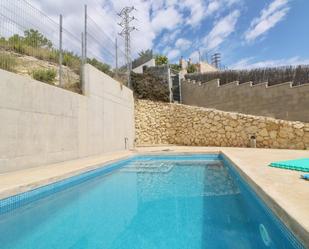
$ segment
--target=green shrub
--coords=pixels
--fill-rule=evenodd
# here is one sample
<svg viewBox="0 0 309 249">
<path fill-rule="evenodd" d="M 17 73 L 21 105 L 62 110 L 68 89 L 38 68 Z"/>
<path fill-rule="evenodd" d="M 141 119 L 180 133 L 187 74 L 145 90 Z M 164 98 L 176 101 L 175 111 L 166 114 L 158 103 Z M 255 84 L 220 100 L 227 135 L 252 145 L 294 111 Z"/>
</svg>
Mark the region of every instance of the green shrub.
<svg viewBox="0 0 309 249">
<path fill-rule="evenodd" d="M 36 80 L 51 84 L 55 79 L 57 73 L 56 70 L 52 69 L 37 69 L 32 72 L 32 77 Z"/>
<path fill-rule="evenodd" d="M 167 56 L 163 55 L 156 55 L 155 58 L 155 62 L 156 66 L 163 65 L 165 65 L 169 63 L 168 58 Z"/>
<path fill-rule="evenodd" d="M 81 62 L 79 57 L 71 52 L 65 51 L 63 53 L 63 62 L 62 64 L 70 68 L 77 74 L 81 73 L 80 72 Z"/>
<path fill-rule="evenodd" d="M 26 55 L 36 58 L 40 60 L 46 61 L 57 64 L 59 63 L 59 50 L 55 48 L 50 40 L 37 30 L 29 29 L 25 30 L 23 35 L 15 34 L 8 38 L 2 37 L 0 35 L 0 49 L 3 50 L 19 54 Z M 74 72 L 78 75 L 80 75 L 81 63 L 81 59 L 76 53 L 65 50 L 63 51 L 62 64 L 70 68 Z M 113 77 L 116 76 L 108 64 L 101 62 L 95 59 L 87 59 L 87 63 L 91 64 L 99 70 Z M 41 80 L 42 72 L 35 72 L 31 74 L 34 75 Z M 150 53 L 149 51 L 145 51 L 145 53 Z"/>
<path fill-rule="evenodd" d="M 197 71 L 195 65 L 191 64 L 187 67 L 187 72 L 190 73 L 195 73 Z"/>
<path fill-rule="evenodd" d="M 146 72 L 142 74 L 138 74 L 133 72 L 131 72 L 131 81 L 134 93 L 135 98 L 140 99 L 148 99 L 154 101 L 158 101 L 169 102 L 169 90 L 168 83 L 167 81 L 153 75 L 153 74 Z"/>
<path fill-rule="evenodd" d="M 171 64 L 170 66 L 172 70 L 177 71 L 175 72 L 180 72 L 181 68 L 181 66 L 177 64 Z"/>
<path fill-rule="evenodd" d="M 15 56 L 8 54 L 4 53 L 0 53 L 0 67 L 1 69 L 13 72 L 15 72 L 15 67 L 17 64 L 17 60 Z"/>
<path fill-rule="evenodd" d="M 114 75 L 112 71 L 111 72 L 111 68 L 109 64 L 103 63 L 94 58 L 90 59 L 88 57 L 87 61 L 88 63 L 96 68 L 102 72 L 109 75 L 109 76 L 113 77 Z"/>
</svg>

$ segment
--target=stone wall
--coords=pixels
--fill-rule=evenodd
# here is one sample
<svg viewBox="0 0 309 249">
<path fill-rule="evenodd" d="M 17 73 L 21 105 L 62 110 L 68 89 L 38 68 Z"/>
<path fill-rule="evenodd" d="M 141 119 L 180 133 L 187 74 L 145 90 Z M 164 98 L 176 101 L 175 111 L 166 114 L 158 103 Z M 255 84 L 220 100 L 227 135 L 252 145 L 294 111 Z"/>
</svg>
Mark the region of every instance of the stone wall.
<svg viewBox="0 0 309 249">
<path fill-rule="evenodd" d="M 266 83 L 256 85 L 252 85 L 250 82 L 241 84 L 234 82 L 223 85 L 217 80 L 210 81 L 206 83 L 202 83 L 190 80 L 183 80 L 181 86 L 182 104 L 192 105 L 210 108 L 214 108 L 219 110 L 244 113 L 254 115 L 266 116 L 281 119 L 287 120 L 309 122 L 309 84 L 305 84 L 298 86 L 292 86 L 291 83 L 286 83 L 270 86 Z"/>
<path fill-rule="evenodd" d="M 78 94 L 6 71 L 0 70 L 0 173 L 74 159 L 97 155 L 108 152 L 132 148 L 134 140 L 134 103 L 132 90 L 122 87 L 120 83 L 89 65 L 85 65 L 85 85 L 84 89 L 85 95 Z M 128 137 L 127 144 L 124 139 Z"/>
<path fill-rule="evenodd" d="M 171 144 L 197 146 L 216 146 L 239 147 L 246 147 L 250 146 L 249 139 L 254 134 L 257 140 L 257 147 L 262 148 L 278 148 L 301 149 L 309 149 L 309 123 L 296 122 L 279 120 L 271 118 L 219 111 L 217 110 L 177 104 L 158 102 L 153 102 L 146 100 L 139 100 L 135 102 L 136 145 L 146 145 Z"/>
</svg>

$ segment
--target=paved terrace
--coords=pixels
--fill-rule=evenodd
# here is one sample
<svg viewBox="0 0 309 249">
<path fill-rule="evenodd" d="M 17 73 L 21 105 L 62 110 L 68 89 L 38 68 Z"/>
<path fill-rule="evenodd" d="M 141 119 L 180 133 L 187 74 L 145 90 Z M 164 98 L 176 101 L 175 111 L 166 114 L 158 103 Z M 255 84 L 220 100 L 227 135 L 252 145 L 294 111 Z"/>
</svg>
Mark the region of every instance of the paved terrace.
<svg viewBox="0 0 309 249">
<path fill-rule="evenodd" d="M 280 169 L 268 167 L 269 162 L 276 161 L 309 157 L 309 151 L 291 150 L 258 149 L 240 148 L 193 147 L 174 146 L 160 146 L 156 147 L 148 147 L 138 148 L 134 151 L 126 151 L 110 153 L 100 156 L 70 161 L 8 173 L 0 174 L 0 199 L 26 191 L 84 172 L 103 166 L 107 163 L 140 153 L 144 154 L 153 153 L 222 153 L 228 157 L 234 164 L 242 175 L 250 184 L 267 204 L 304 243 L 309 247 L 309 182 L 299 179 L 301 172 Z"/>
</svg>

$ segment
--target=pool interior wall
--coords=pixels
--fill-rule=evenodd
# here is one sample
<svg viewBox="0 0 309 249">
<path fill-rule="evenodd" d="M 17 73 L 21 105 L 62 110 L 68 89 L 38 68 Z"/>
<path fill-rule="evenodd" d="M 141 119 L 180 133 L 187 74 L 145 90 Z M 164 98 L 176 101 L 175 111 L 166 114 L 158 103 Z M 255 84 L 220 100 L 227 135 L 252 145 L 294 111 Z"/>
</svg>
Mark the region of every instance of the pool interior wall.
<svg viewBox="0 0 309 249">
<path fill-rule="evenodd" d="M 245 180 L 241 177 L 239 173 L 231 163 L 228 158 L 221 154 L 191 154 L 189 155 L 140 155 L 136 156 L 106 165 L 103 167 L 54 183 L 23 193 L 1 200 L 0 201 L 0 214 L 4 215 L 11 212 L 17 212 L 20 208 L 25 207 L 29 204 L 44 198 L 54 195 L 54 194 L 95 178 L 108 174 L 120 169 L 133 162 L 140 161 L 146 161 L 157 160 L 161 161 L 178 160 L 192 160 L 196 161 L 201 160 L 221 160 L 226 168 L 235 181 L 241 193 L 247 201 L 243 203 L 250 216 L 255 218 L 250 221 L 254 233 L 261 234 L 261 240 L 264 244 L 266 248 L 305 248 L 265 204 L 252 189 Z M 268 245 L 269 241 L 269 235 L 271 233 L 274 247 Z"/>
</svg>

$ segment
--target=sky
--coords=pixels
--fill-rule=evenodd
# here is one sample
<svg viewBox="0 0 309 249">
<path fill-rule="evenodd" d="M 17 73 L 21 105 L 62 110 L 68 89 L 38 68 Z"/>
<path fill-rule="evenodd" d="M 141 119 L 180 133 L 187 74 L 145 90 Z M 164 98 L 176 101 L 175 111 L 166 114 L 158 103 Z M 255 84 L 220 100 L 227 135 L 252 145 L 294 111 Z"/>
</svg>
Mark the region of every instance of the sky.
<svg viewBox="0 0 309 249">
<path fill-rule="evenodd" d="M 53 19 L 58 20 L 58 14 L 63 14 L 65 27 L 79 37 L 83 23 L 83 4 L 87 3 L 89 15 L 99 28 L 92 31 L 93 39 L 101 40 L 98 30 L 104 30 L 105 36 L 110 38 L 110 42 L 105 41 L 107 50 L 113 50 L 113 41 L 121 29 L 117 24 L 121 20 L 117 14 L 124 6 L 134 6 L 137 10 L 132 13 L 138 19 L 131 24 L 137 27 L 138 31 L 132 32 L 132 52 L 135 57 L 140 50 L 153 49 L 155 53 L 167 55 L 171 62 L 177 62 L 181 56 L 197 61 L 199 50 L 203 60 L 209 59 L 214 52 L 221 52 L 222 64 L 230 68 L 247 68 L 288 65 L 309 64 L 309 0 L 303 0 L 130 0 L 86 0 L 82 1 L 70 0 L 29 0 L 30 3 L 49 15 Z M 123 41 L 119 37 L 119 44 Z"/>
</svg>

